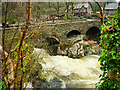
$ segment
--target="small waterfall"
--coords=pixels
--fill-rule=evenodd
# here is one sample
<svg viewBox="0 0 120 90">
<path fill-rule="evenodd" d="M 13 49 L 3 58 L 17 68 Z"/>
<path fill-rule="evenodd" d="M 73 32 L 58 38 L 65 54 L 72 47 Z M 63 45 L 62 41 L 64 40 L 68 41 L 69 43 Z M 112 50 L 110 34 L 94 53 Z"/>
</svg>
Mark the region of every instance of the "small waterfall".
<svg viewBox="0 0 120 90">
<path fill-rule="evenodd" d="M 99 56 L 97 55 L 84 56 L 84 57 L 77 59 L 70 58 L 66 56 L 59 56 L 61 55 L 54 56 L 50 56 L 45 50 L 41 49 L 36 49 L 35 48 L 34 53 L 37 57 L 39 62 L 42 66 L 44 72 L 42 72 L 46 75 L 42 76 L 46 78 L 46 80 L 43 85 L 42 83 L 40 86 L 42 88 L 48 87 L 46 88 L 94 88 L 94 84 L 98 82 L 99 80 L 99 74 L 102 73 L 99 68 L 100 68 L 100 63 L 98 62 Z"/>
</svg>

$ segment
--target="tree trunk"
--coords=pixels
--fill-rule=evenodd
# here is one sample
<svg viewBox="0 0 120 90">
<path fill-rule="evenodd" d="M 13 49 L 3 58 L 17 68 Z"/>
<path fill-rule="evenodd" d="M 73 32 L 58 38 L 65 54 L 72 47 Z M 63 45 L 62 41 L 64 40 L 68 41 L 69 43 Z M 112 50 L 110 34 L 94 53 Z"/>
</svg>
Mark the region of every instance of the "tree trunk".
<svg viewBox="0 0 120 90">
<path fill-rule="evenodd" d="M 4 28 L 2 32 L 2 57 L 4 60 L 2 62 L 2 66 L 5 67 L 5 69 L 2 69 L 2 80 L 4 80 L 6 86 L 8 87 L 8 81 L 7 83 L 8 79 L 6 76 L 5 76 L 7 72 L 6 70 L 6 65 L 7 59 L 4 58 L 6 58 L 5 55 L 5 30 L 7 21 L 7 17 L 8 7 L 8 2 L 6 5 L 5 19 L 5 23 Z"/>
<path fill-rule="evenodd" d="M 66 14 L 68 20 L 68 12 L 69 6 L 69 2 L 66 2 L 66 9 L 67 11 Z"/>
<path fill-rule="evenodd" d="M 108 77 L 112 80 L 118 80 L 117 73 L 118 72 L 114 70 L 111 72 L 108 70 L 112 68 L 113 67 L 110 68 L 109 64 L 108 67 L 107 69 L 108 69 L 107 73 Z M 115 63 L 116 60 L 110 60 L 109 62 L 115 65 L 116 65 L 116 61 Z"/>
<path fill-rule="evenodd" d="M 108 69 L 107 73 L 108 77 L 112 80 L 118 80 L 117 74 L 117 70 L 116 72 L 115 70 L 111 72 L 109 71 L 110 67 L 108 64 Z M 95 0 L 93 1 L 99 6 L 100 10 L 100 14 L 101 24 L 104 25 L 105 25 L 104 22 L 103 9 L 100 4 L 100 3 Z M 114 63 L 116 65 L 115 63 L 117 63 L 113 60 L 111 60 L 108 62 Z M 120 2 L 119 3 L 120 5 Z M 118 9 L 119 9 L 119 8 L 118 7 Z"/>
<path fill-rule="evenodd" d="M 71 13 L 71 20 L 73 20 L 74 12 L 74 2 L 70 3 L 72 4 L 71 7 L 72 12 Z"/>
<path fill-rule="evenodd" d="M 59 2 L 57 2 L 57 13 L 59 16 L 59 11 L 60 5 L 59 7 Z"/>
<path fill-rule="evenodd" d="M 19 63 L 20 65 L 21 55 L 22 45 L 27 32 L 29 24 L 30 24 L 31 12 L 31 2 L 28 2 L 28 16 L 26 25 L 21 37 L 19 46 L 18 51 L 18 57 L 16 66 L 14 78 L 15 78 L 15 84 L 14 82 L 15 87 L 13 88 L 17 89 L 17 85 L 18 77 L 17 79 L 19 67 L 20 66 Z"/>
</svg>

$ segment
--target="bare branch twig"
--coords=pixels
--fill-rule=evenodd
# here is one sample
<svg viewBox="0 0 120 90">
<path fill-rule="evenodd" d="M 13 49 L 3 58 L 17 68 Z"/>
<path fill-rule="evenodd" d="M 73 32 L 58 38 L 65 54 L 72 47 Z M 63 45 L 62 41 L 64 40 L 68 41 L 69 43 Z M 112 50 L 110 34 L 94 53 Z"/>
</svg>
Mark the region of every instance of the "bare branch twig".
<svg viewBox="0 0 120 90">
<path fill-rule="evenodd" d="M 99 6 L 100 10 L 100 15 L 101 23 L 103 26 L 104 24 L 105 26 L 104 21 L 103 9 L 98 1 L 94 0 L 93 1 Z"/>
<path fill-rule="evenodd" d="M 17 87 L 17 79 L 19 66 L 21 58 L 21 54 L 22 44 L 26 35 L 30 21 L 31 15 L 31 2 L 28 2 L 28 16 L 27 20 L 28 20 L 24 30 L 21 37 L 19 46 L 18 51 L 18 57 L 15 71 L 15 76 L 14 74 L 15 81 L 14 86 L 15 84 L 15 90 Z"/>
</svg>

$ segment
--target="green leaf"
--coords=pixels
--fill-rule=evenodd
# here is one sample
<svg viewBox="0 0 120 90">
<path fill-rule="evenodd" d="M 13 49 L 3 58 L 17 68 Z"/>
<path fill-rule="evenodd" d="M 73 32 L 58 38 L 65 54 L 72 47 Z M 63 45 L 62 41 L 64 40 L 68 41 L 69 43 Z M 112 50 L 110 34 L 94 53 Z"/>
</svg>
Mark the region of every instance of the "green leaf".
<svg viewBox="0 0 120 90">
<path fill-rule="evenodd" d="M 25 44 L 24 40 L 23 42 L 23 46 Z"/>
<path fill-rule="evenodd" d="M 116 44 L 116 46 L 119 46 L 119 44 Z"/>
<path fill-rule="evenodd" d="M 116 36 L 115 38 L 118 39 L 120 38 Z"/>
<path fill-rule="evenodd" d="M 110 21 L 109 19 L 106 23 L 106 24 L 110 23 Z"/>
<path fill-rule="evenodd" d="M 113 55 L 112 58 L 115 59 L 116 59 L 115 55 Z"/>
<path fill-rule="evenodd" d="M 113 68 L 113 70 L 117 71 L 118 69 L 117 68 Z"/>
</svg>

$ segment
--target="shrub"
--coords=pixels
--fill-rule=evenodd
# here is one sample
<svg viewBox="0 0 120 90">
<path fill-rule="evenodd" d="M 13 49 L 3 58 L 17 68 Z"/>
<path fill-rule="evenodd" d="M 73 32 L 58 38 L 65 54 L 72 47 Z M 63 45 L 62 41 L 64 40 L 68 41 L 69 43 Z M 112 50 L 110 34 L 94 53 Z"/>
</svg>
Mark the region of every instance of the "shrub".
<svg viewBox="0 0 120 90">
<path fill-rule="evenodd" d="M 90 16 L 86 15 L 85 15 L 82 17 L 89 19 L 92 17 L 89 15 Z"/>
<path fill-rule="evenodd" d="M 90 15 L 93 17 L 99 17 L 99 15 L 95 14 Z"/>
<path fill-rule="evenodd" d="M 12 22 L 12 24 L 15 24 L 16 23 L 16 19 L 13 19 Z"/>
<path fill-rule="evenodd" d="M 13 19 L 11 15 L 8 20 L 8 23 L 11 24 L 15 24 L 16 23 L 16 19 Z"/>
</svg>

